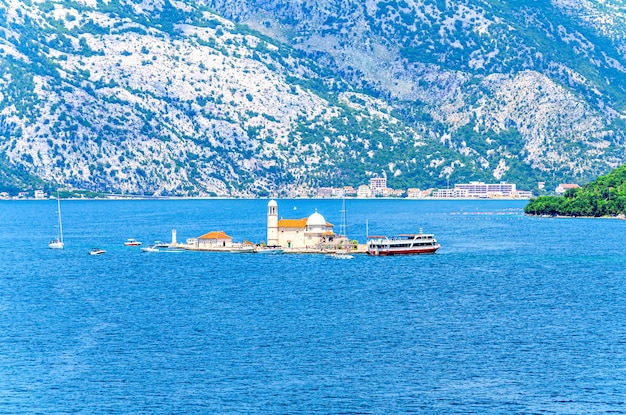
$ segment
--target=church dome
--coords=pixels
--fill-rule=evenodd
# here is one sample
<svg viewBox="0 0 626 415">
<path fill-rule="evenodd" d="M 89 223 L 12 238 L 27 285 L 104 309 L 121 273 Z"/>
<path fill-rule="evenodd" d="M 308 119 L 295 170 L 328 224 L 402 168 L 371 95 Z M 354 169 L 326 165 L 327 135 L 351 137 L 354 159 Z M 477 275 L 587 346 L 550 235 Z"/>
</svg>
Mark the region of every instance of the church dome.
<svg viewBox="0 0 626 415">
<path fill-rule="evenodd" d="M 320 214 L 317 211 L 308 217 L 306 224 L 308 226 L 326 226 L 326 221 L 324 217 Z"/>
<path fill-rule="evenodd" d="M 268 203 L 268 207 L 273 206 L 273 207 L 277 207 L 277 202 L 274 200 L 270 200 Z"/>
</svg>

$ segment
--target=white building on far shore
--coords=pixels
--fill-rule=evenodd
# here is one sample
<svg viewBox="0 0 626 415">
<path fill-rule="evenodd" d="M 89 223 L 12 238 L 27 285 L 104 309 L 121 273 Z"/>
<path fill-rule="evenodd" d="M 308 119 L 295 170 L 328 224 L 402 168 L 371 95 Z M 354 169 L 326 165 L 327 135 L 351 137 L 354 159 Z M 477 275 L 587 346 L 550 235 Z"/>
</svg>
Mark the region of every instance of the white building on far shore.
<svg viewBox="0 0 626 415">
<path fill-rule="evenodd" d="M 532 197 L 532 192 L 517 190 L 516 184 L 507 183 L 503 182 L 495 184 L 490 184 L 482 182 L 471 182 L 466 184 L 455 184 L 453 189 L 440 189 L 432 192 L 431 197 L 436 198 L 477 198 L 481 199 L 506 198 L 520 198 L 527 199 Z"/>
<path fill-rule="evenodd" d="M 369 187 L 371 190 L 375 195 L 382 192 L 384 190 L 383 189 L 387 188 L 387 179 L 384 177 L 374 177 L 369 179 Z"/>
<path fill-rule="evenodd" d="M 369 186 L 365 185 L 360 185 L 357 190 L 357 197 L 360 198 L 369 198 L 373 196 L 373 194 Z"/>
<path fill-rule="evenodd" d="M 557 195 L 561 195 L 565 193 L 568 190 L 580 188 L 579 184 L 571 183 L 566 184 L 564 183 L 565 184 L 560 184 L 555 188 L 555 192 Z"/>
<path fill-rule="evenodd" d="M 468 194 L 467 190 L 453 188 L 455 189 L 439 189 L 431 193 L 431 198 L 467 198 Z"/>
<path fill-rule="evenodd" d="M 467 184 L 455 184 L 455 190 L 464 190 L 468 192 L 466 197 L 477 198 L 504 197 L 513 197 L 516 193 L 516 186 L 517 185 L 503 182 L 495 184 L 489 184 L 482 182 L 471 182 Z"/>
</svg>

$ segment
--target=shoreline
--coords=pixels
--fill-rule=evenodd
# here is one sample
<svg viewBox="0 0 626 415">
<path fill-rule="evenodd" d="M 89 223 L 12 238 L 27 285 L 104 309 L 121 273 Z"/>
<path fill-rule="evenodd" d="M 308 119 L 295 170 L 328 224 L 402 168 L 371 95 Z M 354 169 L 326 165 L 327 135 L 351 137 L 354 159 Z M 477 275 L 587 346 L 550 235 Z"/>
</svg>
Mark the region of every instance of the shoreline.
<svg viewBox="0 0 626 415">
<path fill-rule="evenodd" d="M 274 199 L 281 200 L 340 200 L 344 199 L 349 200 L 380 200 L 425 201 L 528 201 L 531 199 L 525 198 L 431 198 L 412 198 L 390 197 L 378 197 L 364 198 L 360 197 L 332 198 L 304 197 L 286 197 L 282 198 L 262 197 L 211 197 L 207 196 L 189 197 L 177 196 L 155 197 L 145 196 L 147 197 L 136 196 L 131 197 L 109 197 L 87 198 L 61 198 L 62 201 L 164 201 L 171 200 L 175 201 L 198 200 L 270 200 Z M 6 198 L 0 199 L 0 201 L 44 201 L 57 200 L 52 196 L 51 198 Z"/>
<path fill-rule="evenodd" d="M 523 213 L 525 217 L 526 216 L 544 219 L 609 219 L 626 220 L 626 215 L 610 216 L 575 216 L 553 215 L 539 215 Z"/>
<path fill-rule="evenodd" d="M 350 249 L 348 252 L 340 249 L 324 249 L 302 248 L 279 248 L 283 251 L 279 254 L 313 254 L 317 255 L 322 254 L 326 255 L 336 253 L 361 254 L 367 254 L 367 244 L 358 244 L 356 249 Z M 265 249 L 263 248 L 251 251 L 239 251 L 237 247 L 220 247 L 220 246 L 205 248 L 199 248 L 191 245 L 183 244 L 170 244 L 170 248 L 182 249 L 182 250 L 194 252 L 217 252 L 243 254 L 256 254 Z"/>
</svg>

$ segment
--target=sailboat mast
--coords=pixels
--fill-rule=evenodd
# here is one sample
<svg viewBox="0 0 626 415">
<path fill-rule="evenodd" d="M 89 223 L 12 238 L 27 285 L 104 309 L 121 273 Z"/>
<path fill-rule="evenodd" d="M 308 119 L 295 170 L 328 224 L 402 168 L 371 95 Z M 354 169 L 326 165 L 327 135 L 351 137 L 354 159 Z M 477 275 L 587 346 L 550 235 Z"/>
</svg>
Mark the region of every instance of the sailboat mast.
<svg viewBox="0 0 626 415">
<path fill-rule="evenodd" d="M 60 197 L 58 192 L 57 194 L 58 214 L 59 234 L 59 238 L 60 242 L 63 242 L 63 236 L 62 223 L 60 205 Z"/>
<path fill-rule="evenodd" d="M 345 197 L 343 198 L 342 209 L 342 219 L 343 235 L 347 238 L 348 233 L 347 230 L 347 223 L 346 214 L 347 216 L 346 208 L 346 204 Z"/>
</svg>

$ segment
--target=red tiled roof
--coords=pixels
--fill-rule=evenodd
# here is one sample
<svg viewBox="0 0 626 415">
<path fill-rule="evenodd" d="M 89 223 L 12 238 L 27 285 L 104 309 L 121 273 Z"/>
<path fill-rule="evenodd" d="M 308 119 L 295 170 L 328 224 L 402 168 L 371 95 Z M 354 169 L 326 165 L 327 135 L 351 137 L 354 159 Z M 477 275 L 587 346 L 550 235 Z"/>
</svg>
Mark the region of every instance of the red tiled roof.
<svg viewBox="0 0 626 415">
<path fill-rule="evenodd" d="M 304 218 L 300 219 L 280 219 L 278 223 L 278 227 L 289 228 L 305 228 L 307 223 L 308 218 Z M 334 225 L 328 222 L 326 222 L 326 227 L 333 227 Z"/>
<path fill-rule="evenodd" d="M 304 228 L 306 227 L 306 223 L 308 218 L 304 218 L 302 219 L 280 219 L 278 223 L 278 227 L 289 228 Z"/>
<path fill-rule="evenodd" d="M 205 234 L 197 238 L 200 239 L 223 239 L 232 240 L 232 237 L 228 236 L 224 231 L 212 231 L 210 232 Z"/>
</svg>

